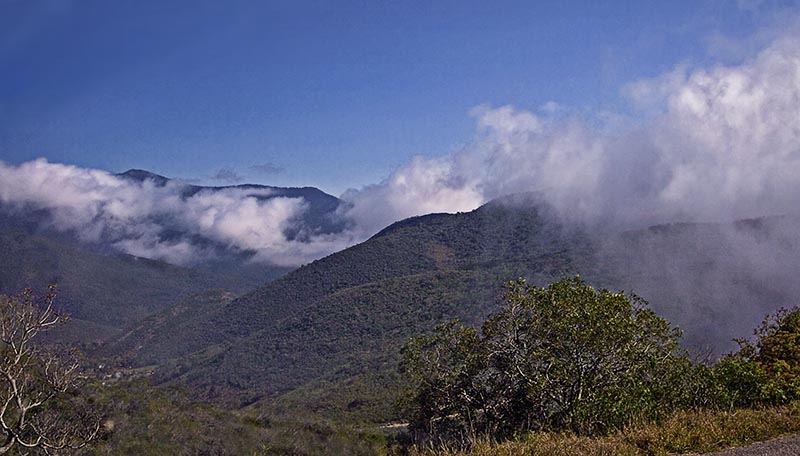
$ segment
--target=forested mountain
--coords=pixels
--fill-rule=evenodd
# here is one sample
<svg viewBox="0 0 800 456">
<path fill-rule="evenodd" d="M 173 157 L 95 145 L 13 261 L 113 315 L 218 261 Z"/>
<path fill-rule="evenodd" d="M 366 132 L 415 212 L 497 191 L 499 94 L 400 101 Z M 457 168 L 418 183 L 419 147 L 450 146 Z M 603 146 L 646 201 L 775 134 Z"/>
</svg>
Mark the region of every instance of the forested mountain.
<svg viewBox="0 0 800 456">
<path fill-rule="evenodd" d="M 790 303 L 794 285 L 783 283 L 783 275 L 798 270 L 796 240 L 789 227 L 794 221 L 789 218 L 771 218 L 733 224 L 683 224 L 662 226 L 618 234 L 564 226 L 550 209 L 521 196 L 490 203 L 470 213 L 424 215 L 393 224 L 368 241 L 302 267 L 269 284 L 228 303 L 198 306 L 199 313 L 166 312 L 156 320 L 169 331 L 152 331 L 143 326 L 126 335 L 126 341 L 110 345 L 107 351 L 125 365 L 163 364 L 155 378 L 162 384 L 184 384 L 203 397 L 233 406 L 249 405 L 298 408 L 356 419 L 383 420 L 392 418 L 391 399 L 399 350 L 406 338 L 432 329 L 436 324 L 456 317 L 473 324 L 495 310 L 504 282 L 520 276 L 542 284 L 566 275 L 580 274 L 591 283 L 615 289 L 632 290 L 651 301 L 656 311 L 686 330 L 685 343 L 698 350 L 715 349 L 717 354 L 731 347 L 731 339 L 748 333 L 764 312 Z M 776 251 L 776 270 L 761 268 L 757 256 L 768 250 Z"/>
<path fill-rule="evenodd" d="M 161 381 L 187 383 L 209 398 L 240 405 L 281 394 L 315 381 L 360 379 L 351 385 L 356 389 L 370 388 L 369 383 L 392 381 L 398 348 L 408 337 L 431 328 L 437 322 L 456 317 L 475 322 L 492 309 L 504 281 L 519 274 L 535 273 L 542 281 L 578 270 L 563 253 L 582 239 L 540 216 L 539 210 L 509 210 L 498 204 L 486 206 L 470 214 L 434 214 L 403 221 L 381 232 L 368 241 L 305 266 L 226 305 L 215 307 L 205 316 L 170 325 L 171 331 L 156 331 L 152 338 L 144 328 L 128 337 L 143 341 L 124 345 L 140 347 L 135 352 L 123 349 L 121 363 L 137 365 L 168 362 L 158 375 Z M 360 398 L 354 392 L 350 408 L 369 407 L 381 398 Z M 342 398 L 351 394 L 323 387 L 314 391 Z"/>
<path fill-rule="evenodd" d="M 86 250 L 105 253 L 125 253 L 208 270 L 217 270 L 262 279 L 281 274 L 308 259 L 292 254 L 292 249 L 302 251 L 305 245 L 316 237 L 338 233 L 347 228 L 348 220 L 339 214 L 346 203 L 314 187 L 290 188 L 259 185 L 243 185 L 212 187 L 194 185 L 141 170 L 133 169 L 120 174 L 85 177 L 84 189 L 67 189 L 63 198 L 41 188 L 19 198 L 0 197 L 0 232 L 15 231 L 42 236 Z M 260 267 L 252 268 L 253 263 L 259 263 Z M 283 256 L 280 261 L 273 256 Z"/>
<path fill-rule="evenodd" d="M 345 228 L 346 224 L 345 220 L 334 216 L 337 210 L 345 203 L 337 198 L 314 187 L 282 187 L 248 184 L 225 186 L 203 186 L 188 184 L 183 184 L 181 197 L 185 199 L 196 195 L 201 192 L 215 193 L 229 189 L 248 191 L 252 190 L 261 192 L 250 195 L 258 200 L 262 201 L 280 197 L 289 198 L 301 198 L 307 203 L 308 207 L 299 223 L 290 228 L 286 234 L 290 240 L 310 233 L 321 234 L 338 232 Z M 166 186 L 172 179 L 144 170 L 132 169 L 116 175 L 139 183 L 150 179 L 158 186 Z"/>
<path fill-rule="evenodd" d="M 142 235 L 135 231 L 128 234 L 108 234 L 104 232 L 108 223 L 98 223 L 99 233 L 83 237 L 80 232 L 61 226 L 50 208 L 27 203 L 4 202 L 0 206 L 0 253 L 6 260 L 0 268 L 0 293 L 13 294 L 26 287 L 43 290 L 51 283 L 59 286 L 59 304 L 71 317 L 71 323 L 50 337 L 54 340 L 88 342 L 104 340 L 150 315 L 176 303 L 180 298 L 209 289 L 222 288 L 238 293 L 251 290 L 293 269 L 289 266 L 274 265 L 264 258 L 252 262 L 255 252 L 186 231 L 184 226 L 172 220 L 169 212 L 154 215 L 150 223 L 159 229 L 155 242 L 175 246 L 186 245 L 204 253 L 183 266 L 120 253 L 119 244 Z M 235 190 L 234 198 L 255 198 L 258 202 L 280 197 L 301 198 L 307 208 L 296 221 L 286 227 L 283 234 L 288 240 L 302 243 L 310 236 L 341 231 L 345 222 L 334 216 L 342 201 L 313 187 L 289 188 L 249 185 L 225 187 L 207 187 L 173 182 L 176 198 L 189 199 L 198 194 L 213 195 Z M 131 170 L 117 175 L 138 185 L 164 187 L 171 183 L 171 179 L 143 170 Z M 122 227 L 127 221 L 108 219 Z"/>
</svg>

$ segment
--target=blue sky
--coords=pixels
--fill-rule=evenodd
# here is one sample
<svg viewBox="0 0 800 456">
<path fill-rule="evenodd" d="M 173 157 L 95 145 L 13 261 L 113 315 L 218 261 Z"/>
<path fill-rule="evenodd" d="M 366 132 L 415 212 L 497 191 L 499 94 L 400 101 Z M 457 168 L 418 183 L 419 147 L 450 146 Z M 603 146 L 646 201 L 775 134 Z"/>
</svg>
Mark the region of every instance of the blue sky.
<svg viewBox="0 0 800 456">
<path fill-rule="evenodd" d="M 475 136 L 475 120 L 468 114 L 475 105 L 510 105 L 534 111 L 552 100 L 572 113 L 628 112 L 620 90 L 632 81 L 661 75 L 682 64 L 692 68 L 735 63 L 758 49 L 759 41 L 769 39 L 769 30 L 795 9 L 792 2 L 724 1 L 503 2 L 459 1 L 269 2 L 0 0 L 0 160 L 18 164 L 35 158 L 115 171 L 141 167 L 166 175 L 223 184 L 211 177 L 224 168 L 250 182 L 290 186 L 312 185 L 337 195 L 347 189 L 379 182 L 415 155 L 438 156 L 460 149 Z"/>
</svg>

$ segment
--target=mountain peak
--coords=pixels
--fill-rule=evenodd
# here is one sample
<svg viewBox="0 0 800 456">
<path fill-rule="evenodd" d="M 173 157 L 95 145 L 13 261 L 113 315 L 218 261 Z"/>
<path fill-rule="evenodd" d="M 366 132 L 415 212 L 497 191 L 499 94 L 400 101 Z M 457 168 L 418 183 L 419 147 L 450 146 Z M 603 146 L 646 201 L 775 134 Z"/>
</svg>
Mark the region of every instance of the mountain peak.
<svg viewBox="0 0 800 456">
<path fill-rule="evenodd" d="M 170 179 L 164 176 L 159 175 L 145 170 L 139 169 L 130 169 L 122 173 L 117 174 L 117 176 L 134 180 L 139 182 L 143 182 L 146 180 L 152 180 L 159 186 L 167 185 L 166 184 Z"/>
</svg>

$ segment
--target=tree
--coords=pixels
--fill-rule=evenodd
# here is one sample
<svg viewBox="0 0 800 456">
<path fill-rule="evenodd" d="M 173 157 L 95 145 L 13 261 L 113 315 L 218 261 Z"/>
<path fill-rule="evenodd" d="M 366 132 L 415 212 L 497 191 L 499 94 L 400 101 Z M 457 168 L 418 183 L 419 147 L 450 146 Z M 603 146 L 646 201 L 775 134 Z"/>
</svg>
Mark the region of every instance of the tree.
<svg viewBox="0 0 800 456">
<path fill-rule="evenodd" d="M 646 302 L 635 296 L 595 289 L 577 277 L 567 278 L 543 288 L 531 286 L 521 279 L 508 284 L 502 309 L 483 324 L 481 334 L 453 323 L 439 327 L 432 336 L 422 336 L 409 340 L 403 351 L 403 367 L 411 383 L 410 416 L 412 426 L 430 433 L 452 432 L 453 423 L 459 423 L 461 434 L 476 429 L 497 438 L 527 429 L 571 430 L 583 434 L 603 432 L 618 428 L 646 413 L 657 413 L 680 384 L 665 383 L 665 379 L 679 380 L 679 374 L 690 364 L 678 345 L 680 333 L 646 306 Z"/>
<path fill-rule="evenodd" d="M 409 413 L 409 420 L 425 431 L 436 429 L 446 433 L 464 431 L 474 436 L 475 429 L 471 414 L 486 400 L 475 382 L 476 376 L 484 367 L 485 358 L 481 352 L 479 335 L 474 328 L 467 328 L 454 321 L 438 325 L 433 335 L 422 335 L 412 339 L 403 347 L 402 354 L 401 371 L 408 376 L 413 387 L 406 396 L 404 407 Z"/>
<path fill-rule="evenodd" d="M 800 398 L 800 308 L 796 307 L 790 310 L 782 307 L 775 315 L 768 316 L 756 331 L 757 341 L 755 347 L 753 359 L 762 367 L 774 384 L 772 393 L 776 402 L 785 402 Z"/>
<path fill-rule="evenodd" d="M 718 380 L 722 386 L 725 403 L 732 407 L 744 407 L 785 403 L 800 398 L 800 308 L 796 307 L 792 309 L 781 308 L 773 315 L 767 315 L 760 326 L 754 332 L 754 340 L 738 339 L 739 350 L 719 361 L 715 367 Z"/>
<path fill-rule="evenodd" d="M 80 448 L 97 436 L 100 428 L 100 418 L 78 392 L 82 380 L 76 360 L 34 343 L 36 336 L 62 322 L 63 318 L 56 313 L 53 307 L 55 287 L 50 287 L 50 291 L 44 298 L 37 300 L 29 288 L 15 297 L 0 297 L 0 454 L 4 454 L 18 447 L 27 452 L 54 454 Z"/>
</svg>

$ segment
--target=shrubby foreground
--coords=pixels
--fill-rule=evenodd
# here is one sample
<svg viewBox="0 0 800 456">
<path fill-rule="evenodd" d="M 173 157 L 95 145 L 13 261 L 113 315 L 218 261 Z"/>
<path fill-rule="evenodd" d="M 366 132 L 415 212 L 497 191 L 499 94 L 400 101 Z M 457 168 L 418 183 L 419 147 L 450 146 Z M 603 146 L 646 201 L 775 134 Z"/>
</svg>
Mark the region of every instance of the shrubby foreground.
<svg viewBox="0 0 800 456">
<path fill-rule="evenodd" d="M 313 417 L 270 416 L 251 408 L 233 411 L 194 402 L 177 390 L 153 389 L 144 378 L 120 381 L 86 390 L 76 364 L 29 343 L 34 336 L 59 322 L 52 310 L 52 294 L 37 301 L 29 291 L 3 300 L 2 329 L 3 364 L 0 371 L 5 386 L 1 419 L 7 441 L 0 451 L 95 454 L 371 454 L 434 451 L 457 455 L 460 448 L 478 454 L 664 454 L 672 452 L 707 451 L 800 431 L 800 309 L 782 310 L 764 320 L 752 339 L 740 340 L 739 350 L 713 363 L 694 362 L 679 345 L 681 332 L 647 307 L 647 303 L 635 295 L 595 289 L 576 276 L 539 288 L 520 280 L 509 282 L 501 310 L 488 318 L 478 330 L 453 321 L 439 326 L 433 333 L 412 338 L 403 348 L 401 368 L 407 383 L 401 410 L 410 422 L 408 432 L 381 432 L 373 426 L 317 422 Z M 101 421 L 105 422 L 103 438 L 93 446 L 84 446 L 100 435 Z"/>
<path fill-rule="evenodd" d="M 786 404 L 798 399 L 800 381 L 800 309 L 782 310 L 765 320 L 753 341 L 741 340 L 739 350 L 714 364 L 693 362 L 679 345 L 680 331 L 652 312 L 640 297 L 595 289 L 577 277 L 561 280 L 543 288 L 528 285 L 523 279 L 508 284 L 502 310 L 487 319 L 479 332 L 455 321 L 438 326 L 433 334 L 415 337 L 404 346 L 402 366 L 410 385 L 403 405 L 417 443 L 443 442 L 460 445 L 487 439 L 505 439 L 526 431 L 568 432 L 577 436 L 607 436 L 644 423 L 660 423 L 683 411 L 719 411 Z"/>
</svg>

